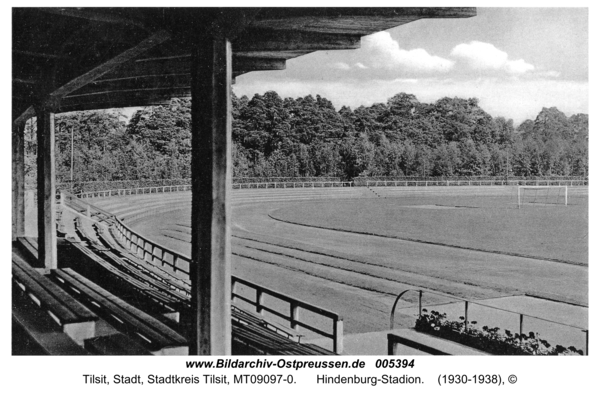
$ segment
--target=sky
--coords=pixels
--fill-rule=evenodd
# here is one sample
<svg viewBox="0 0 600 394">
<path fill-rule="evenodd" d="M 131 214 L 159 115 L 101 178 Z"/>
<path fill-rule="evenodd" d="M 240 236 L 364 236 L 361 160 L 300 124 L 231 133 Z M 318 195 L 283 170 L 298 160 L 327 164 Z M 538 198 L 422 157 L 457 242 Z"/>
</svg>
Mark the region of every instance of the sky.
<svg viewBox="0 0 600 394">
<path fill-rule="evenodd" d="M 424 19 L 361 38 L 361 49 L 317 52 L 288 60 L 286 70 L 248 73 L 237 77 L 233 90 L 239 97 L 274 90 L 284 97 L 297 97 L 318 94 L 331 100 L 338 109 L 345 105 L 355 108 L 359 106 L 383 102 L 399 92 L 413 93 L 421 102 L 434 102 L 443 97 L 478 98 L 481 107 L 492 115 L 513 119 L 516 125 L 527 119 L 534 119 L 543 107 L 556 107 L 568 115 L 588 112 L 588 8 L 493 8 L 477 7 L 477 16 L 465 19 Z"/>
</svg>

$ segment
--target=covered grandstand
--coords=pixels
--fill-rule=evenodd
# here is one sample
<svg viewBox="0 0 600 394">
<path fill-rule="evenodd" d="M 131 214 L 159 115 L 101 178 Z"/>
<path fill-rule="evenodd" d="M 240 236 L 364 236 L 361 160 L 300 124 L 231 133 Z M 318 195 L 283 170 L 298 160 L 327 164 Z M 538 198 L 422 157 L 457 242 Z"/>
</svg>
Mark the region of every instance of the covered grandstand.
<svg viewBox="0 0 600 394">
<path fill-rule="evenodd" d="M 315 345 L 300 345 L 286 329 L 282 333 L 260 317 L 232 307 L 231 243 L 231 86 L 236 76 L 255 70 L 284 70 L 286 60 L 319 50 L 356 49 L 362 36 L 425 18 L 462 18 L 476 15 L 474 8 L 189 8 L 13 8 L 12 136 L 13 140 L 13 348 L 14 354 L 184 354 L 203 355 L 232 354 L 328 354 L 332 353 Z M 54 136 L 54 114 L 63 112 L 165 104 L 173 97 L 192 97 L 191 255 L 187 266 L 189 281 L 145 263 L 154 262 L 155 250 L 144 241 L 134 254 L 121 237 L 109 234 L 115 223 L 114 215 L 64 194 L 57 205 Z M 24 136 L 25 122 L 35 116 L 37 120 L 37 231 L 26 235 L 26 225 L 32 218 L 26 217 Z M 176 257 L 172 256 L 171 265 L 178 267 Z M 296 324 L 292 305 L 292 326 Z M 334 320 L 336 315 L 322 310 Z"/>
</svg>

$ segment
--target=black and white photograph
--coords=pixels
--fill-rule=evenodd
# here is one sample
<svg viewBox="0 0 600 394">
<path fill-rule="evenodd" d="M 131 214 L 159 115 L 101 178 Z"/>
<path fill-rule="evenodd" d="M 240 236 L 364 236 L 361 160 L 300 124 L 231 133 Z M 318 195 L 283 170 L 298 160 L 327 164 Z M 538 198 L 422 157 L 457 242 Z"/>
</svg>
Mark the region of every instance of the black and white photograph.
<svg viewBox="0 0 600 394">
<path fill-rule="evenodd" d="M 35 7 L 12 5 L 10 16 L 12 140 L 12 242 L 10 355 L 15 360 L 41 355 L 62 356 L 260 356 L 261 360 L 278 360 L 269 356 L 320 356 L 313 360 L 378 355 L 376 368 L 405 367 L 427 355 L 482 356 L 568 356 L 590 358 L 589 73 L 590 10 L 587 6 L 535 7 L 415 7 L 413 3 L 374 8 L 364 3 L 326 6 L 162 7 Z M 340 383 L 332 370 L 317 377 L 317 384 Z M 84 383 L 109 384 L 113 376 L 89 375 Z M 228 377 L 213 376 L 205 384 L 229 384 Z M 141 376 L 148 384 L 162 376 Z"/>
</svg>

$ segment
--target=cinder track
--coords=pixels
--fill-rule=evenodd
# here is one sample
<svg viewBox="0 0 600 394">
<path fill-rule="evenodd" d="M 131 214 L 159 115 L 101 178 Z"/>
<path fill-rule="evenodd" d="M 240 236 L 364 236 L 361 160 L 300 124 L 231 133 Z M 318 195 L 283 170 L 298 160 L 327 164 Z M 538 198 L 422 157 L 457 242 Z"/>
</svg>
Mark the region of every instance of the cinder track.
<svg viewBox="0 0 600 394">
<path fill-rule="evenodd" d="M 389 313 L 395 295 L 408 288 L 424 288 L 473 299 L 492 298 L 517 294 L 528 294 L 559 301 L 583 305 L 587 305 L 587 268 L 520 257 L 495 255 L 478 251 L 457 250 L 453 248 L 358 234 L 345 234 L 335 230 L 311 228 L 276 221 L 269 217 L 269 212 L 289 205 L 314 200 L 348 198 L 378 198 L 364 188 L 314 189 L 234 191 L 233 196 L 232 247 L 234 273 L 264 285 L 338 312 L 344 316 L 346 333 L 387 329 Z M 98 200 L 97 204 L 124 217 L 137 217 L 132 225 L 147 236 L 189 255 L 190 219 L 190 193 L 175 193 L 164 195 L 137 196 L 108 200 Z M 442 298 L 431 297 L 426 303 L 440 303 Z M 143 215 L 144 208 L 148 215 Z"/>
</svg>

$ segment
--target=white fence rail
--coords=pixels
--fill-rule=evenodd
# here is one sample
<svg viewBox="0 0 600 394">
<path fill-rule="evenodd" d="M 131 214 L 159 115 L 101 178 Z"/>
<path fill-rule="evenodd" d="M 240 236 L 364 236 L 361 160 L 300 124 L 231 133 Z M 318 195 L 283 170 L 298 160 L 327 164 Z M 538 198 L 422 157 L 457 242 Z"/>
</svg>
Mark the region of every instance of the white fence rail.
<svg viewBox="0 0 600 394">
<path fill-rule="evenodd" d="M 440 180 L 422 181 L 400 180 L 398 181 L 365 181 L 365 187 L 421 187 L 444 186 L 448 187 L 455 186 L 588 186 L 588 180 L 508 180 L 510 181 L 502 180 Z"/>
<path fill-rule="evenodd" d="M 359 183 L 339 181 L 294 181 L 250 183 L 234 183 L 231 188 L 235 190 L 246 189 L 268 189 L 313 188 L 354 187 L 423 187 L 444 186 L 448 187 L 457 186 L 575 186 L 588 186 L 588 180 L 500 180 L 496 179 L 488 180 L 483 179 L 479 180 L 432 180 L 426 181 L 404 180 L 385 180 L 363 181 Z M 191 190 L 191 185 L 173 185 L 171 186 L 162 186 L 142 187 L 127 189 L 117 189 L 78 193 L 77 196 L 81 198 L 94 198 L 133 195 L 179 192 Z"/>
</svg>

